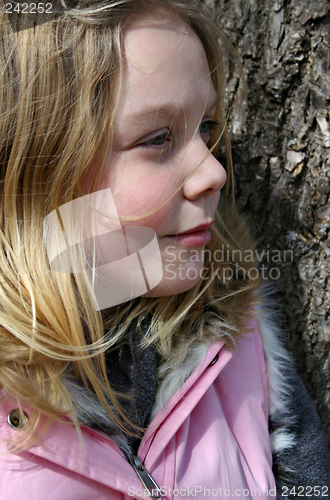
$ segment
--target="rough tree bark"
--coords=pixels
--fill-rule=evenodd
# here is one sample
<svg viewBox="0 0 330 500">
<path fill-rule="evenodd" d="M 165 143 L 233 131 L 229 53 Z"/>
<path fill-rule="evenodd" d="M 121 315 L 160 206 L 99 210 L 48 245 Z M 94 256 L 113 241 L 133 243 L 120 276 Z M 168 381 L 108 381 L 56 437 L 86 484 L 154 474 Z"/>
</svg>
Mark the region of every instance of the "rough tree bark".
<svg viewBox="0 0 330 500">
<path fill-rule="evenodd" d="M 231 137 L 239 207 L 250 214 L 257 236 L 261 239 L 258 248 L 266 251 L 262 260 L 264 275 L 275 282 L 282 307 L 288 348 L 293 354 L 297 368 L 315 403 L 330 441 L 330 243 L 330 125 L 329 121 L 330 97 L 330 0 L 205 0 L 221 25 L 226 29 L 239 52 L 242 60 L 248 88 L 245 104 L 234 103 L 229 122 Z M 237 71 L 229 69 L 228 91 L 232 98 L 237 92 Z"/>
</svg>

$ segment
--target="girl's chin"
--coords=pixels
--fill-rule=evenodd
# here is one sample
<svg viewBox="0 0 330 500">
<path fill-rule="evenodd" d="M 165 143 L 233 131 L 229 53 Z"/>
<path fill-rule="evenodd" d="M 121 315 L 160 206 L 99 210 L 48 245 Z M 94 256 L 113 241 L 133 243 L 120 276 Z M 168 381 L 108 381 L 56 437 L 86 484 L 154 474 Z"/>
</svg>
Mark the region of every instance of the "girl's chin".
<svg viewBox="0 0 330 500">
<path fill-rule="evenodd" d="M 194 287 L 201 279 L 203 270 L 203 265 L 198 269 L 195 267 L 190 267 L 186 269 L 182 266 L 181 267 L 167 270 L 166 275 L 164 270 L 164 276 L 161 282 L 153 289 L 142 296 L 147 297 L 159 297 L 179 294 L 187 291 Z"/>
</svg>

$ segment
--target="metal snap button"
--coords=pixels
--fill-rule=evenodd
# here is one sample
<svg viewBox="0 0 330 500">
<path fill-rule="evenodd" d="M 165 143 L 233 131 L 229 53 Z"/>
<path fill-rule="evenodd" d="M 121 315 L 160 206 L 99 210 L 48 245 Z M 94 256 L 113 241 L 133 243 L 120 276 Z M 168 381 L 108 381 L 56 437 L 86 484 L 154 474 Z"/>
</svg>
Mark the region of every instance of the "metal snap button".
<svg viewBox="0 0 330 500">
<path fill-rule="evenodd" d="M 28 419 L 27 413 L 23 412 L 23 416 L 20 412 L 19 409 L 12 409 L 8 415 L 8 416 L 7 420 L 10 426 L 15 429 L 22 429 L 25 425 Z"/>
<path fill-rule="evenodd" d="M 219 358 L 219 354 L 217 353 L 215 357 L 213 359 L 208 366 L 209 367 L 210 367 L 215 364 L 218 360 Z"/>
</svg>

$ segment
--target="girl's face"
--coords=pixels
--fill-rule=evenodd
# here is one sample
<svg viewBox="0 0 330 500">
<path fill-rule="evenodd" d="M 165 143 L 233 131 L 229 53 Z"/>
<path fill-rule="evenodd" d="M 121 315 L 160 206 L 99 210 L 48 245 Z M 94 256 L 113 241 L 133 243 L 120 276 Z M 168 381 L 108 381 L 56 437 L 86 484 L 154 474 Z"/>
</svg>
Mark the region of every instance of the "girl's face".
<svg viewBox="0 0 330 500">
<path fill-rule="evenodd" d="M 123 38 L 124 70 L 124 86 L 115 122 L 113 147 L 109 153 L 97 189 L 102 190 L 110 187 L 119 217 L 144 216 L 138 220 L 121 222 L 123 226 L 148 226 L 156 232 L 162 259 L 164 275 L 160 284 L 145 296 L 163 296 L 183 292 L 193 287 L 199 280 L 204 266 L 203 249 L 211 238 L 208 228 L 213 222 L 221 191 L 226 181 L 226 173 L 223 167 L 209 152 L 207 145 L 210 137 L 217 100 L 217 95 L 212 83 L 205 51 L 197 35 L 180 21 L 150 17 L 132 22 L 124 29 Z M 94 172 L 90 172 L 84 186 L 85 192 L 89 192 Z M 169 202 L 163 204 L 173 195 Z"/>
</svg>

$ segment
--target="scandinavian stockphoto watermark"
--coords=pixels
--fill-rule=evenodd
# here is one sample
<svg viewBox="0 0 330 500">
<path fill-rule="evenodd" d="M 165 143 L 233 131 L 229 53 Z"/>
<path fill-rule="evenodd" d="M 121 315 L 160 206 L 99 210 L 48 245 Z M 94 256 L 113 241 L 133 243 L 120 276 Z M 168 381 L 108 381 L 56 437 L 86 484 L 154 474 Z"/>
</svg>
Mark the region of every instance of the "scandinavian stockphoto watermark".
<svg viewBox="0 0 330 500">
<path fill-rule="evenodd" d="M 281 252 L 277 250 L 249 251 L 233 250 L 223 246 L 212 252 L 204 247 L 199 249 L 170 245 L 163 249 L 161 254 L 156 233 L 152 228 L 145 226 L 125 226 L 121 224 L 112 194 L 109 188 L 76 199 L 61 206 L 46 216 L 43 226 L 43 233 L 48 259 L 52 270 L 59 273 L 79 274 L 84 273 L 87 278 L 96 310 L 100 310 L 121 304 L 150 292 L 163 280 L 192 280 L 207 279 L 210 275 L 222 282 L 241 279 L 265 279 L 278 280 L 280 276 L 280 263 L 293 262 L 293 250 Z M 257 266 L 245 264 L 259 262 Z"/>
<path fill-rule="evenodd" d="M 261 278 L 263 280 L 271 279 L 275 281 L 279 279 L 281 274 L 281 266 L 289 262 L 293 262 L 294 255 L 292 250 L 286 250 L 282 251 L 268 248 L 263 250 L 246 250 L 232 249 L 224 245 L 212 252 L 208 249 L 197 250 L 193 249 L 189 250 L 185 249 L 178 250 L 174 245 L 166 247 L 163 260 L 164 269 L 168 280 L 185 280 L 208 279 L 210 272 L 213 277 L 224 283 L 230 280 L 247 279 L 252 280 Z M 194 264 L 197 262 L 208 262 L 208 266 L 204 266 L 197 269 Z M 218 263 L 231 263 L 230 266 L 221 267 Z M 256 266 L 247 266 L 243 264 L 256 263 Z"/>
</svg>

